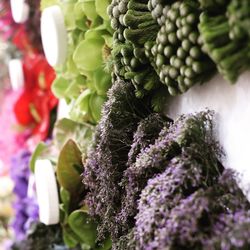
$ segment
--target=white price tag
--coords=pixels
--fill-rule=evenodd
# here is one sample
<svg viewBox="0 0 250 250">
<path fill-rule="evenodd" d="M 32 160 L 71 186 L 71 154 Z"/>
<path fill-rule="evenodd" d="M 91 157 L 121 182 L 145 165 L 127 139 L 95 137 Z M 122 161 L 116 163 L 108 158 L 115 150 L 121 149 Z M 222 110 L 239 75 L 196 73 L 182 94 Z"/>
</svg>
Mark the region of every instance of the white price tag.
<svg viewBox="0 0 250 250">
<path fill-rule="evenodd" d="M 59 199 L 57 187 L 56 179 L 53 166 L 49 160 L 37 160 L 35 166 L 35 177 L 37 197 L 39 208 L 39 217 L 41 222 L 47 225 L 51 225 L 59 223 Z"/>
<path fill-rule="evenodd" d="M 29 14 L 29 7 L 27 3 L 26 4 L 24 0 L 10 0 L 11 8 L 12 15 L 15 22 L 18 23 L 25 23 L 23 22 L 27 21 Z"/>
<path fill-rule="evenodd" d="M 9 61 L 9 72 L 10 82 L 13 90 L 16 91 L 24 87 L 24 75 L 23 70 L 22 61 L 18 59 L 13 59 Z"/>
<path fill-rule="evenodd" d="M 57 66 L 62 64 L 65 62 L 67 55 L 67 33 L 64 21 L 63 13 L 59 6 L 52 6 L 47 8 L 42 12 L 41 21 L 41 30 L 42 42 L 45 55 L 48 61 L 51 66 Z"/>
</svg>

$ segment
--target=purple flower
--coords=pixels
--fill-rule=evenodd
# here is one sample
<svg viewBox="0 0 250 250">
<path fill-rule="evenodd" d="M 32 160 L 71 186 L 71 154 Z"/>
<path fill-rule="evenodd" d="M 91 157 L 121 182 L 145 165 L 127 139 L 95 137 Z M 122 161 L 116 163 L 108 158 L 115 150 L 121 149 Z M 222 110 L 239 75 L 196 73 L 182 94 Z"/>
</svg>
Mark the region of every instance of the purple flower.
<svg viewBox="0 0 250 250">
<path fill-rule="evenodd" d="M 136 236 L 141 247 L 144 247 L 148 249 L 161 249 L 159 246 L 160 242 L 158 234 L 161 229 L 168 230 L 166 226 L 171 211 L 184 199 L 190 196 L 192 193 L 201 188 L 205 188 L 210 185 L 214 184 L 217 180 L 215 172 L 213 170 L 216 166 L 211 165 L 209 166 L 205 164 L 206 159 L 204 159 L 202 163 L 195 160 L 195 151 L 191 151 L 190 148 L 188 154 L 184 151 L 182 156 L 176 157 L 166 166 L 166 171 L 149 180 L 146 188 L 142 191 L 138 206 L 139 212 L 136 216 Z M 152 246 L 157 246 L 156 248 Z"/>
<path fill-rule="evenodd" d="M 149 181 L 147 186 L 142 192 L 138 207 L 139 211 L 136 217 L 135 236 L 137 243 L 137 249 L 153 250 L 166 248 L 171 250 L 188 249 L 202 249 L 206 250 L 217 249 L 225 250 L 244 249 L 248 249 L 250 245 L 250 205 L 237 185 L 232 171 L 228 170 L 224 171 L 220 178 L 212 178 L 213 173 L 208 171 L 206 176 L 203 166 L 206 160 L 194 165 L 192 153 L 189 160 L 184 158 L 174 159 L 171 164 L 164 173 L 155 177 Z M 210 182 L 207 178 L 211 178 Z"/>
<path fill-rule="evenodd" d="M 12 224 L 15 234 L 17 240 L 22 240 L 25 236 L 31 222 L 38 220 L 38 206 L 35 197 L 27 197 L 27 193 L 28 189 L 30 173 L 29 164 L 31 154 L 26 150 L 22 151 L 12 158 L 11 165 L 11 176 L 14 182 L 14 192 L 16 196 L 16 199 L 13 206 L 15 213 L 15 217 Z"/>
<path fill-rule="evenodd" d="M 122 208 L 117 220 L 125 228 L 130 220 L 134 221 L 134 217 L 137 212 L 137 202 L 141 192 L 146 186 L 149 179 L 164 171 L 168 166 L 169 162 L 176 156 L 180 155 L 184 156 L 181 163 L 185 165 L 185 159 L 187 159 L 187 169 L 183 169 L 184 172 L 194 166 L 198 165 L 203 172 L 204 179 L 208 180 L 208 184 L 213 183 L 213 178 L 220 175 L 221 170 L 217 158 L 220 154 L 217 144 L 214 140 L 213 135 L 213 131 L 212 114 L 209 112 L 201 112 L 197 114 L 182 116 L 178 119 L 169 127 L 163 128 L 154 144 L 152 144 L 141 152 L 137 157 L 135 162 L 128 167 L 124 173 L 124 177 L 122 181 L 125 191 L 125 196 Z M 171 170 L 173 175 L 179 169 L 172 166 Z M 191 178 L 196 178 L 193 174 Z M 179 182 L 177 178 L 175 182 Z"/>
<path fill-rule="evenodd" d="M 204 250 L 215 249 L 228 250 L 241 249 L 249 249 L 250 245 L 250 211 L 240 210 L 233 213 L 225 214 L 221 214 L 218 218 L 212 229 L 213 235 L 205 241 L 205 245 Z"/>
<path fill-rule="evenodd" d="M 149 115 L 149 111 L 145 104 L 144 100 L 135 98 L 134 93 L 134 88 L 131 83 L 118 80 L 113 85 L 108 94 L 109 99 L 105 104 L 102 111 L 102 118 L 97 127 L 92 150 L 88 155 L 88 159 L 84 167 L 83 182 L 90 191 L 87 196 L 87 203 L 90 209 L 91 214 L 99 217 L 101 221 L 98 229 L 100 237 L 104 235 L 108 230 L 113 236 L 118 234 L 116 229 L 117 225 L 115 218 L 115 214 L 120 210 L 121 202 L 121 194 L 122 190 L 119 184 L 122 178 L 124 170 L 127 168 L 128 155 L 133 139 L 133 135 L 137 128 L 138 123 L 144 118 Z"/>
</svg>

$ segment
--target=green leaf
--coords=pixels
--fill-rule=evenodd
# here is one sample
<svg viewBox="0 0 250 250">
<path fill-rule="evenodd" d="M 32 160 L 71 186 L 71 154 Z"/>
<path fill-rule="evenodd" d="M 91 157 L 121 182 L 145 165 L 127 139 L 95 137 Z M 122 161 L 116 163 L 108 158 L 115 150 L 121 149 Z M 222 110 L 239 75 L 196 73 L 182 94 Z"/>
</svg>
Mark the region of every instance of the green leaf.
<svg viewBox="0 0 250 250">
<path fill-rule="evenodd" d="M 77 122 L 83 122 L 87 121 L 92 120 L 89 107 L 89 101 L 92 94 L 92 93 L 90 89 L 86 89 L 86 90 L 82 92 L 80 96 L 76 99 L 69 114 L 71 119 Z"/>
<path fill-rule="evenodd" d="M 81 246 L 81 250 L 90 250 L 91 248 L 88 244 L 82 243 Z"/>
<path fill-rule="evenodd" d="M 84 16 L 80 19 L 78 19 L 77 18 L 76 23 L 77 28 L 83 32 L 86 32 L 88 29 L 87 22 L 88 24 L 87 18 L 88 17 Z"/>
<path fill-rule="evenodd" d="M 68 140 L 71 139 L 76 142 L 78 146 L 83 154 L 86 154 L 88 148 L 92 140 L 92 136 L 94 132 L 94 126 L 84 123 L 86 124 L 80 124 L 69 119 L 64 118 L 56 122 L 53 133 L 54 141 L 55 144 L 60 151 L 61 149 Z"/>
<path fill-rule="evenodd" d="M 38 159 L 42 152 L 44 152 L 47 147 L 47 145 L 45 143 L 41 142 L 40 142 L 35 149 L 31 157 L 30 164 L 30 168 L 32 172 L 34 172 L 36 160 Z"/>
<path fill-rule="evenodd" d="M 75 19 L 74 11 L 75 3 L 77 1 L 73 0 L 69 0 L 71 1 L 64 1 L 60 3 L 63 12 L 65 21 L 65 25 L 68 30 L 72 30 L 76 28 Z"/>
<path fill-rule="evenodd" d="M 109 17 L 107 13 L 107 9 L 109 5 L 112 2 L 109 0 L 95 0 L 96 10 L 97 14 L 101 16 L 104 20 L 109 20 Z"/>
<path fill-rule="evenodd" d="M 97 123 L 99 121 L 101 117 L 101 113 L 102 107 L 104 103 L 106 100 L 106 98 L 102 96 L 95 94 L 93 94 L 90 98 L 89 103 L 92 116 Z"/>
<path fill-rule="evenodd" d="M 73 58 L 73 54 L 74 48 L 72 48 L 72 51 L 70 56 L 68 56 L 68 58 L 66 62 L 67 72 L 69 74 L 73 76 L 74 78 L 74 75 L 78 75 L 79 73 L 79 72 L 74 62 Z"/>
<path fill-rule="evenodd" d="M 113 27 L 112 29 L 110 20 L 106 20 L 108 21 L 104 20 L 104 22 L 103 22 L 105 26 L 107 31 L 112 35 L 114 32 Z"/>
<path fill-rule="evenodd" d="M 79 244 L 80 240 L 77 236 L 71 229 L 68 225 L 64 226 L 63 227 L 63 240 L 66 245 L 71 248 L 76 247 L 77 244 Z"/>
<path fill-rule="evenodd" d="M 77 2 L 76 4 L 75 2 L 74 11 L 75 19 L 78 20 L 84 19 L 83 18 L 85 15 L 82 8 L 82 4 L 81 2 Z"/>
<path fill-rule="evenodd" d="M 106 45 L 110 48 L 112 48 L 113 44 L 113 37 L 111 35 L 107 34 L 102 36 L 104 38 L 105 42 Z"/>
<path fill-rule="evenodd" d="M 82 168 L 82 161 L 81 152 L 74 141 L 70 139 L 69 139 L 64 146 L 61 151 L 58 160 L 56 172 L 57 174 L 57 178 L 60 185 L 62 187 L 67 190 L 70 194 L 74 194 L 78 192 L 80 186 L 82 185 L 81 180 L 80 174 L 78 168 Z"/>
<path fill-rule="evenodd" d="M 94 29 L 99 26 L 103 23 L 103 19 L 101 17 L 97 16 L 97 18 L 91 23 L 90 28 Z"/>
<path fill-rule="evenodd" d="M 102 48 L 104 44 L 104 39 L 99 37 L 100 38 L 92 39 L 87 39 L 81 42 L 80 43 L 77 47 L 74 53 L 73 58 L 74 61 L 79 70 L 90 71 L 96 70 L 99 66 L 100 67 L 103 61 L 102 58 Z"/>
<path fill-rule="evenodd" d="M 93 75 L 93 79 L 94 85 L 98 95 L 106 95 L 106 94 L 108 90 L 111 86 L 111 75 L 105 72 L 101 66 L 100 68 L 95 71 Z"/>
<path fill-rule="evenodd" d="M 64 206 L 64 210 L 67 215 L 68 215 L 70 204 L 70 194 L 67 190 L 62 187 L 60 189 L 60 196 Z"/>
<path fill-rule="evenodd" d="M 65 92 L 65 97 L 72 99 L 77 98 L 81 93 L 84 88 L 86 88 L 86 78 L 80 75 L 79 75 L 73 79 L 68 86 L 68 87 Z"/>
<path fill-rule="evenodd" d="M 106 31 L 102 30 L 100 30 L 97 28 L 95 29 L 89 29 L 85 34 L 85 40 L 92 39 L 99 39 L 104 35 L 106 34 Z"/>
<path fill-rule="evenodd" d="M 97 226 L 96 224 L 90 216 L 86 213 L 81 210 L 77 210 L 72 213 L 71 214 L 68 219 L 68 222 L 73 232 L 81 239 L 83 243 L 87 244 L 91 247 L 94 247 L 95 245 L 97 233 L 97 229 L 96 231 Z"/>
<path fill-rule="evenodd" d="M 58 0 L 41 0 L 40 5 L 41 12 L 42 11 L 46 8 L 51 6 L 59 4 L 61 2 Z"/>
<path fill-rule="evenodd" d="M 89 20 L 94 21 L 97 17 L 97 15 L 95 5 L 95 0 L 80 0 L 79 2 L 81 3 L 81 7 L 83 11 Z"/>
<path fill-rule="evenodd" d="M 58 76 L 53 82 L 52 87 L 51 86 L 53 94 L 58 98 L 64 98 L 65 96 L 66 89 L 68 88 L 69 84 L 68 80 L 67 80 L 63 77 L 62 76 Z"/>
</svg>

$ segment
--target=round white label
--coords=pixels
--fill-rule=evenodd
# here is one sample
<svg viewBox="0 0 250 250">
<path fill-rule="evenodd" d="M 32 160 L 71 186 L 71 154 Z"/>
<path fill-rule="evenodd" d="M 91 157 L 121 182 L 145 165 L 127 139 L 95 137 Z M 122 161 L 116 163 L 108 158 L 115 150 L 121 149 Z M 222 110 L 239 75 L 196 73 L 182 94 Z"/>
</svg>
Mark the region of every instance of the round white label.
<svg viewBox="0 0 250 250">
<path fill-rule="evenodd" d="M 29 14 L 29 7 L 27 3 L 26 4 L 24 0 L 10 0 L 11 8 L 12 15 L 15 22 L 18 23 L 25 23 L 23 22 L 27 21 Z"/>
<path fill-rule="evenodd" d="M 57 187 L 56 179 L 53 166 L 49 160 L 37 160 L 35 166 L 35 178 L 37 198 L 39 207 L 39 217 L 41 222 L 47 225 L 51 225 L 59 223 L 59 199 Z"/>
<path fill-rule="evenodd" d="M 64 21 L 63 13 L 59 6 L 52 6 L 47 8 L 42 12 L 41 21 L 41 30 L 42 42 L 45 55 L 48 61 L 51 66 L 57 66 L 62 64 L 65 62 L 67 55 L 67 33 Z"/>
<path fill-rule="evenodd" d="M 10 81 L 12 88 L 14 91 L 18 90 L 24 86 L 24 75 L 23 70 L 22 61 L 18 59 L 13 59 L 9 61 L 9 73 Z"/>
</svg>

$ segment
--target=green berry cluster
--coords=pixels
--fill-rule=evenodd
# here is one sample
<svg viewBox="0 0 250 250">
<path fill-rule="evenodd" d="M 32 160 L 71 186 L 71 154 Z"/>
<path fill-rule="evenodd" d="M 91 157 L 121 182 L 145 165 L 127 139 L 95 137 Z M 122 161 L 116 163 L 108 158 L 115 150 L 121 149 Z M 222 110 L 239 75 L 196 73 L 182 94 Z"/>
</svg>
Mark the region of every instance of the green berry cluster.
<svg viewBox="0 0 250 250">
<path fill-rule="evenodd" d="M 148 1 L 140 0 L 113 0 L 108 9 L 108 13 L 111 19 L 111 24 L 115 31 L 114 36 L 114 48 L 113 52 L 114 64 L 114 70 L 115 74 L 128 80 L 131 80 L 135 88 L 135 93 L 137 97 L 142 97 L 149 91 L 157 88 L 160 82 L 158 76 L 152 67 L 148 58 L 146 57 L 144 45 L 147 41 L 151 41 L 155 40 L 158 29 L 158 26 L 156 22 L 152 17 L 150 12 L 148 9 Z"/>
<path fill-rule="evenodd" d="M 162 14 L 164 18 L 159 19 L 165 23 L 160 28 L 155 43 L 151 49 L 151 53 L 146 53 L 154 56 L 154 65 L 160 78 L 161 82 L 167 86 L 170 94 L 175 95 L 186 92 L 191 86 L 197 83 L 201 83 L 210 77 L 214 72 L 215 66 L 206 54 L 202 52 L 199 36 L 198 25 L 200 12 L 197 6 L 191 4 L 187 1 L 182 2 L 178 1 L 170 5 L 166 5 L 163 9 Z M 153 11 L 154 14 L 155 9 Z"/>
</svg>

